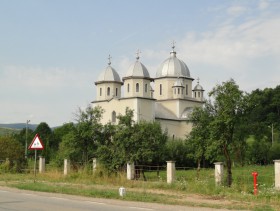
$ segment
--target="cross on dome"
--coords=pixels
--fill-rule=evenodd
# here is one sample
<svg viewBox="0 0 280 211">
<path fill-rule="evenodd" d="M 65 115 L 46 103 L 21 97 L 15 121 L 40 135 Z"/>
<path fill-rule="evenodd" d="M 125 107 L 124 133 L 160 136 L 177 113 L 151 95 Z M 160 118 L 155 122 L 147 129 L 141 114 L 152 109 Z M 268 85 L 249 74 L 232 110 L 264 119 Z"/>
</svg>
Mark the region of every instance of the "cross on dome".
<svg viewBox="0 0 280 211">
<path fill-rule="evenodd" d="M 198 76 L 197 81 L 198 85 L 199 83 L 200 78 Z"/>
<path fill-rule="evenodd" d="M 108 65 L 111 65 L 111 58 L 112 58 L 110 54 L 109 53 L 108 61 Z"/>
<path fill-rule="evenodd" d="M 139 60 L 141 51 L 138 49 L 136 53 L 136 59 Z"/>
<path fill-rule="evenodd" d="M 176 43 L 173 39 L 172 43 L 172 47 L 173 51 L 172 49 L 173 53 L 175 48 L 175 43 Z"/>
</svg>

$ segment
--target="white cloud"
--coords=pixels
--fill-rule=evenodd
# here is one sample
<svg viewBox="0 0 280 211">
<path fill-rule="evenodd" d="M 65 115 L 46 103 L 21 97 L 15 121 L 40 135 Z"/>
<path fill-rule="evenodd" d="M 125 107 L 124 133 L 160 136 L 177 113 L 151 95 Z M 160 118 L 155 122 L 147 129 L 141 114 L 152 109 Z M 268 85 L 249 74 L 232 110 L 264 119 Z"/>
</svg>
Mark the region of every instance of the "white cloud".
<svg viewBox="0 0 280 211">
<path fill-rule="evenodd" d="M 227 9 L 227 13 L 231 16 L 238 16 L 245 13 L 247 10 L 247 8 L 243 6 L 237 5 L 233 5 L 235 6 L 232 6 Z"/>
</svg>

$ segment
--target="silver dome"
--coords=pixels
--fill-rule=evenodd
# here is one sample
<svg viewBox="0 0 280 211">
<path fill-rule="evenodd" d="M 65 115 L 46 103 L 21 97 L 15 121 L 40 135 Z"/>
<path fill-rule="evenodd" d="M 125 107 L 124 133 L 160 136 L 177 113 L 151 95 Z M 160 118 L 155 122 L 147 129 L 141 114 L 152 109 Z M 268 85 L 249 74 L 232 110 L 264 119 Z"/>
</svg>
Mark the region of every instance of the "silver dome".
<svg viewBox="0 0 280 211">
<path fill-rule="evenodd" d="M 156 77 L 164 77 L 168 76 L 173 77 L 186 77 L 190 78 L 190 72 L 187 66 L 183 61 L 179 60 L 176 56 L 176 52 L 174 51 L 173 51 L 169 54 L 171 54 L 170 58 L 166 59 L 161 65 L 158 70 L 156 74 Z"/>
<path fill-rule="evenodd" d="M 198 83 L 194 88 L 193 91 L 204 91 L 203 87 Z"/>
<path fill-rule="evenodd" d="M 109 65 L 105 70 L 101 72 L 101 73 L 98 77 L 97 83 L 98 82 L 103 82 L 101 81 L 112 82 L 121 82 L 119 74 L 116 71 L 116 70 Z"/>
<path fill-rule="evenodd" d="M 138 61 L 134 61 L 136 62 L 130 66 L 127 72 L 125 77 L 137 77 L 150 78 L 150 75 L 147 69 L 142 63 L 137 60 Z"/>
</svg>

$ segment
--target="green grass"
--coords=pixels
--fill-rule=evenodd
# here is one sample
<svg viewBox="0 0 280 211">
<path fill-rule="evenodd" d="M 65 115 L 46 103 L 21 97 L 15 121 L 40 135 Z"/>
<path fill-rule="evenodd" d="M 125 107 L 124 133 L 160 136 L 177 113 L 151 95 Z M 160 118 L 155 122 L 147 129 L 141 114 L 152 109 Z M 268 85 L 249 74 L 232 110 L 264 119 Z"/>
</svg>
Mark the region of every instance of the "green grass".
<svg viewBox="0 0 280 211">
<path fill-rule="evenodd" d="M 87 170 L 83 170 L 64 176 L 61 168 L 57 170 L 47 168 L 47 172 L 43 174 L 38 174 L 34 183 L 34 176 L 32 173 L 20 174 L 0 174 L 0 185 L 2 185 L 37 191 L 61 193 L 78 195 L 92 197 L 122 199 L 118 194 L 118 188 L 123 185 L 127 190 L 127 194 L 123 200 L 141 201 L 185 205 L 213 207 L 218 208 L 260 210 L 280 210 L 280 192 L 274 189 L 274 170 L 272 165 L 270 166 L 250 166 L 233 168 L 233 183 L 231 188 L 224 186 L 216 186 L 214 179 L 214 169 L 202 169 L 197 178 L 197 172 L 193 169 L 176 171 L 177 182 L 170 184 L 166 184 L 166 176 L 164 171 L 160 171 L 158 177 L 157 172 L 146 172 L 145 174 L 148 181 L 139 180 L 135 181 L 128 181 L 124 173 L 109 176 L 103 170 L 98 170 L 94 175 Z M 259 193 L 257 196 L 253 195 L 253 177 L 251 173 L 256 170 L 259 174 L 258 180 L 259 188 Z M 228 202 L 222 205 L 221 202 Z"/>
</svg>

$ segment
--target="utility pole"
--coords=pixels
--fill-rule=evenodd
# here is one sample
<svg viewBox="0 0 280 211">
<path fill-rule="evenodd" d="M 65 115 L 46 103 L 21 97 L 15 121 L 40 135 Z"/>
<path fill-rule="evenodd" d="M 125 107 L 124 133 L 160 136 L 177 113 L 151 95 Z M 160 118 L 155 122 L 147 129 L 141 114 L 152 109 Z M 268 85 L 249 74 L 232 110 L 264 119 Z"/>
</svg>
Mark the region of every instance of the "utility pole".
<svg viewBox="0 0 280 211">
<path fill-rule="evenodd" d="M 30 121 L 31 120 L 27 120 L 26 123 L 26 133 L 25 146 L 25 159 L 27 159 L 27 143 L 28 129 L 28 124 Z"/>
</svg>

